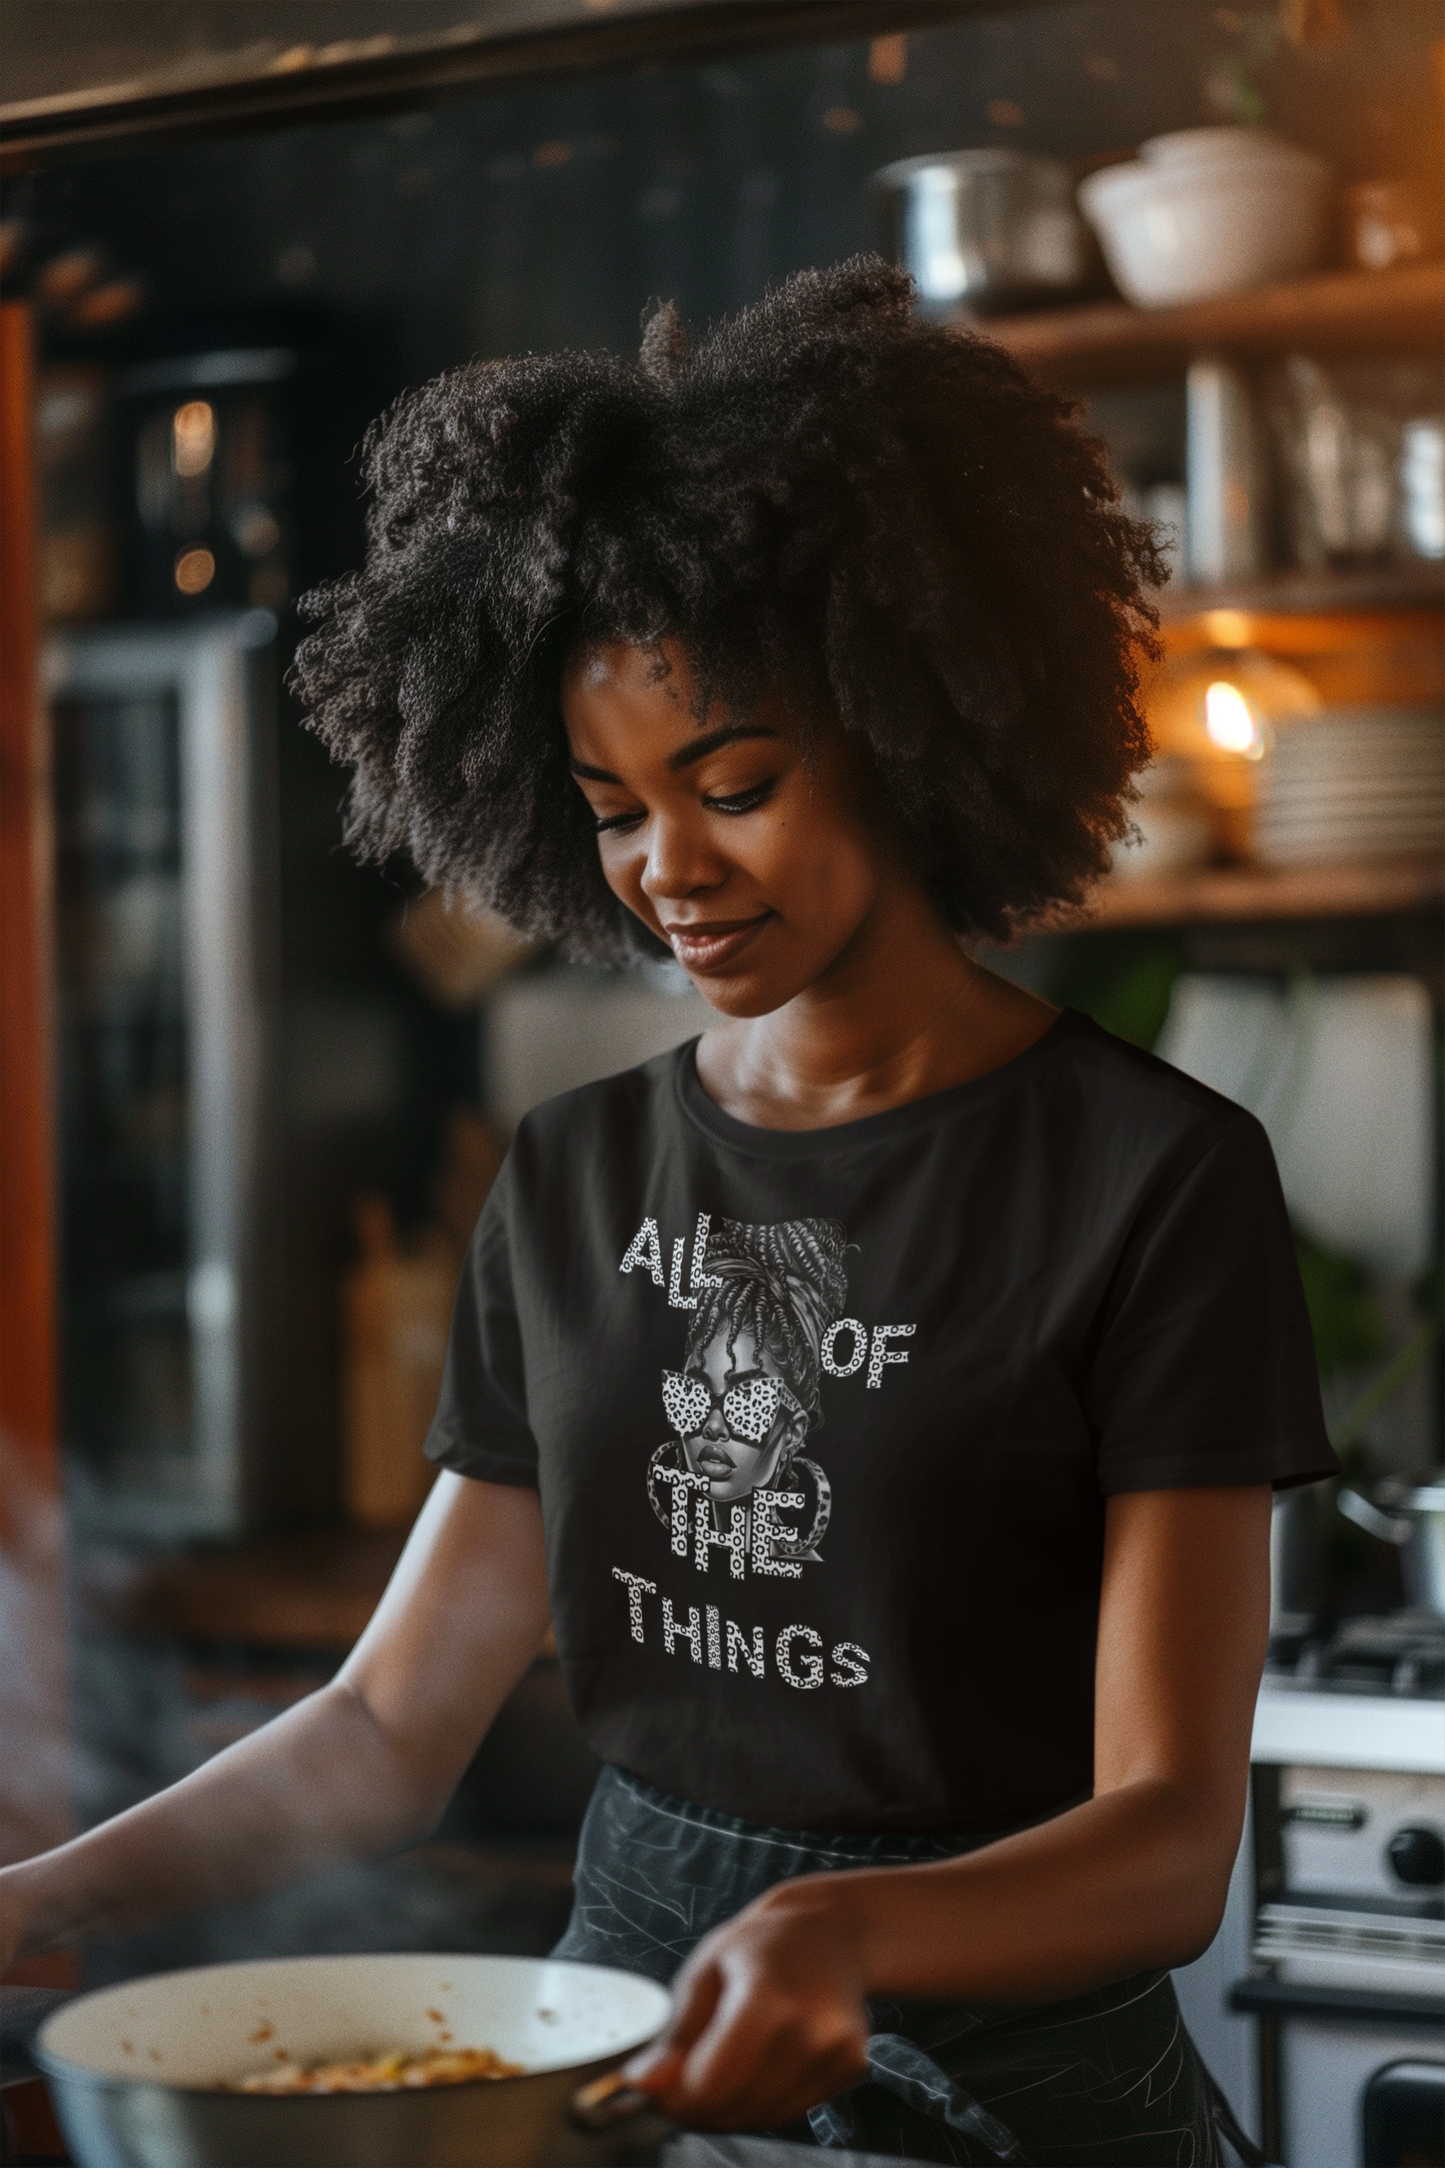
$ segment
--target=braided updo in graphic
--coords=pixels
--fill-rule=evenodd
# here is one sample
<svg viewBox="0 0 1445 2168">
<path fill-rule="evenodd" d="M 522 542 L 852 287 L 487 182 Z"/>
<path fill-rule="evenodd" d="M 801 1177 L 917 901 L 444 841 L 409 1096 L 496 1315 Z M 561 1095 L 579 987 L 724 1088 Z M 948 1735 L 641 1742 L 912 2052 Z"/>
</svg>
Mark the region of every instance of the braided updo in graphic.
<svg viewBox="0 0 1445 2168">
<path fill-rule="evenodd" d="M 702 1288 L 689 1330 L 685 1359 L 692 1366 L 721 1331 L 726 1331 L 730 1361 L 740 1333 L 750 1331 L 759 1350 L 766 1350 L 806 1414 L 812 1430 L 822 1422 L 819 1392 L 821 1343 L 828 1326 L 843 1312 L 846 1296 L 844 1228 L 836 1221 L 819 1218 L 750 1225 L 722 1219 L 709 1236 L 703 1271 L 719 1284 Z"/>
</svg>

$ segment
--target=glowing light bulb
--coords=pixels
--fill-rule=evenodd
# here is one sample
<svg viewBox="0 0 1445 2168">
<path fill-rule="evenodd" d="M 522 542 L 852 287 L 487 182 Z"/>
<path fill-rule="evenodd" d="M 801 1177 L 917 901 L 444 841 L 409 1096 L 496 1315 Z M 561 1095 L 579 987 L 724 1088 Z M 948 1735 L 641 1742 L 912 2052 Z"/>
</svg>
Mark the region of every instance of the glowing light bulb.
<svg viewBox="0 0 1445 2168">
<path fill-rule="evenodd" d="M 174 471 L 181 478 L 196 478 L 206 473 L 211 464 L 215 447 L 215 416 L 211 405 L 204 401 L 190 401 L 176 409 L 172 422 L 172 459 Z"/>
<path fill-rule="evenodd" d="M 1259 760 L 1265 749 L 1264 739 L 1253 709 L 1238 688 L 1226 680 L 1216 680 L 1208 685 L 1204 694 L 1205 729 L 1210 740 L 1222 750 L 1241 755 L 1249 760 Z"/>
<path fill-rule="evenodd" d="M 183 594 L 192 595 L 204 592 L 214 578 L 216 563 L 213 553 L 203 546 L 183 551 L 176 559 L 173 574 L 176 587 Z"/>
</svg>

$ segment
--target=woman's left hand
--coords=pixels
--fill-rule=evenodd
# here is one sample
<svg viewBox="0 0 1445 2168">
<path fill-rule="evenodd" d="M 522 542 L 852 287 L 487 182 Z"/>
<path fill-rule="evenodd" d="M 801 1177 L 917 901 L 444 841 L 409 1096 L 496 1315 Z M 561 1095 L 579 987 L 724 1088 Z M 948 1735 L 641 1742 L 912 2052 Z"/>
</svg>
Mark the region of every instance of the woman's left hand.
<svg viewBox="0 0 1445 2168">
<path fill-rule="evenodd" d="M 842 1877 L 810 1876 L 776 1886 L 702 1941 L 676 1978 L 673 2017 L 666 2031 L 626 2067 L 627 2079 L 655 2096 L 663 2111 L 685 2125 L 723 2129 L 769 2129 L 786 2123 L 865 2076 L 868 2026 L 859 1936 L 849 1921 Z"/>
</svg>

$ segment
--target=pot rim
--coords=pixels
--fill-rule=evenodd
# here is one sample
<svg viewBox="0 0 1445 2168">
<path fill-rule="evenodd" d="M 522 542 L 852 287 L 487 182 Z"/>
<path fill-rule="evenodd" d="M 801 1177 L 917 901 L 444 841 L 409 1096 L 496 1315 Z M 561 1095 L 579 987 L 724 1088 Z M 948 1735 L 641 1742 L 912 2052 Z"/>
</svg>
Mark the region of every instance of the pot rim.
<svg viewBox="0 0 1445 2168">
<path fill-rule="evenodd" d="M 879 188 L 904 187 L 917 175 L 929 169 L 940 169 L 955 173 L 1006 171 L 1033 171 L 1068 177 L 1069 169 L 1067 161 L 1044 154 L 1027 152 L 1008 145 L 996 145 L 951 152 L 922 154 L 892 162 L 872 173 L 871 184 Z"/>
<path fill-rule="evenodd" d="M 655 2037 L 665 2022 L 672 2003 L 668 1989 L 648 1976 L 619 1969 L 584 1965 L 566 1959 L 512 1957 L 480 1952 L 391 1952 L 381 1951 L 251 1959 L 182 1968 L 107 1985 L 69 1998 L 38 2027 L 31 2050 L 35 2062 L 50 2076 L 97 2090 L 137 2091 L 293 2105 L 297 2100 L 331 2101 L 352 2098 L 370 2101 L 416 2098 L 425 2093 L 470 2090 L 502 2084 L 514 2085 L 579 2076 L 616 2064 Z M 385 2089 L 350 2094 L 284 2094 L 242 2093 L 223 2083 L 169 2083 L 146 2072 L 109 2071 L 47 2045 L 47 2035 L 67 2025 L 79 2009 L 107 1998 L 143 1990 L 152 1981 L 194 1980 L 200 1986 L 218 1975 L 281 1967 L 341 1966 L 419 1958 L 453 1967 L 472 1962 L 529 1968 L 564 1967 L 570 1972 L 610 1974 L 618 1983 L 645 1987 L 656 2000 L 648 2017 L 622 2029 L 621 2037 L 581 2060 L 574 2057 L 533 2063 L 512 2079 L 475 2078 L 453 2086 Z"/>
<path fill-rule="evenodd" d="M 1079 182 L 1079 200 L 1086 210 L 1135 207 L 1147 200 L 1161 201 L 1182 195 L 1202 209 L 1201 190 L 1213 182 L 1244 183 L 1258 189 L 1267 184 L 1272 188 L 1292 182 L 1315 193 L 1329 184 L 1329 168 L 1307 155 L 1275 163 L 1261 159 L 1221 160 L 1191 171 L 1169 165 L 1149 165 L 1138 159 L 1099 169 Z"/>
</svg>

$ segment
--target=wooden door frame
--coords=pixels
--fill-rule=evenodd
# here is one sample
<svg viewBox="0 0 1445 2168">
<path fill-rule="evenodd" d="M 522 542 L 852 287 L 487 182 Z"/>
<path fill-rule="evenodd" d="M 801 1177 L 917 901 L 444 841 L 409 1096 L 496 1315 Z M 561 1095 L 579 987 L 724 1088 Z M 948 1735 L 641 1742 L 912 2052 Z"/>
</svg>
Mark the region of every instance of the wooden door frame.
<svg viewBox="0 0 1445 2168">
<path fill-rule="evenodd" d="M 41 1488 L 57 1490 L 58 1392 L 56 1359 L 51 928 L 51 867 L 48 760 L 39 688 L 33 435 L 34 379 L 31 314 L 24 302 L 0 303 L 0 1436 Z"/>
<path fill-rule="evenodd" d="M 36 572 L 33 328 L 27 303 L 0 303 L 0 1574 L 4 1575 L 9 1646 L 0 1676 L 0 1730 L 12 1744 L 0 1771 L 0 1860 L 25 1856 L 70 1834 L 64 1543 L 59 1455 L 52 1021 L 52 863 L 47 723 L 41 699 Z M 63 1951 L 15 1969 L 8 1977 L 63 1985 L 74 1975 L 73 1959 Z"/>
<path fill-rule="evenodd" d="M 51 928 L 51 866 L 48 763 L 39 687 L 33 437 L 34 377 L 31 313 L 27 303 L 0 303 L 0 1437 L 31 1479 L 43 1489 L 57 1490 L 58 1394 L 56 1359 Z M 0 1518 L 7 1508 L 0 1486 Z"/>
</svg>

